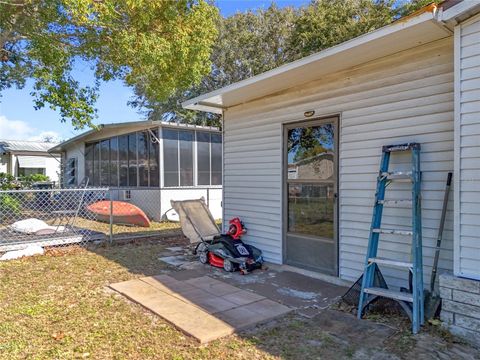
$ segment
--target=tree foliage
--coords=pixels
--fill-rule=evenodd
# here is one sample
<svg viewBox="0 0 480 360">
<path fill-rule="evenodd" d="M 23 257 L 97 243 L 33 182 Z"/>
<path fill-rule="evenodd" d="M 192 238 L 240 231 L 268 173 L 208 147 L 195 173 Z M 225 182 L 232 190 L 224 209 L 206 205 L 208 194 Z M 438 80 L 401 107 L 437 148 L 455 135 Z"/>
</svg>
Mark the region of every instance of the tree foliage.
<svg viewBox="0 0 480 360">
<path fill-rule="evenodd" d="M 218 23 L 219 36 L 213 48 L 211 59 L 212 65 L 209 74 L 203 78 L 200 84 L 187 90 L 178 91 L 166 101 L 157 101 L 149 96 L 142 86 L 136 86 L 137 99 L 132 104 L 140 108 L 145 108 L 147 117 L 153 120 L 162 120 L 220 126 L 219 115 L 189 111 L 181 108 L 181 103 L 185 100 L 261 73 L 284 64 L 335 45 L 388 24 L 400 17 L 406 15 L 431 2 L 431 0 L 313 0 L 309 5 L 299 9 L 289 7 L 280 8 L 272 4 L 268 9 L 236 14 L 226 18 L 221 18 Z"/>
<path fill-rule="evenodd" d="M 214 114 L 202 113 L 182 109 L 181 104 L 185 100 L 258 74 L 281 65 L 290 60 L 286 51 L 295 15 L 294 9 L 290 8 L 279 9 L 276 5 L 271 5 L 268 9 L 255 12 L 238 13 L 230 17 L 219 19 L 217 25 L 219 34 L 212 51 L 211 60 L 211 71 L 198 85 L 186 90 L 179 90 L 166 101 L 156 101 L 148 96 L 141 85 L 136 88 L 137 99 L 131 104 L 139 108 L 146 108 L 146 115 L 153 120 L 173 121 L 209 125 L 218 125 L 219 116 Z"/>
<path fill-rule="evenodd" d="M 141 85 L 143 94 L 153 102 L 166 99 L 178 89 L 186 88 L 200 81 L 210 70 L 210 52 L 216 38 L 217 9 L 204 0 L 122 0 L 5 0 L 0 2 L 0 91 L 12 87 L 22 88 L 28 79 L 32 79 L 34 104 L 37 109 L 47 106 L 60 111 L 62 121 L 70 120 L 77 129 L 90 124 L 96 115 L 95 106 L 100 80 L 122 79 L 127 86 Z M 82 85 L 71 72 L 77 62 L 87 62 L 95 74 L 95 84 Z"/>
</svg>

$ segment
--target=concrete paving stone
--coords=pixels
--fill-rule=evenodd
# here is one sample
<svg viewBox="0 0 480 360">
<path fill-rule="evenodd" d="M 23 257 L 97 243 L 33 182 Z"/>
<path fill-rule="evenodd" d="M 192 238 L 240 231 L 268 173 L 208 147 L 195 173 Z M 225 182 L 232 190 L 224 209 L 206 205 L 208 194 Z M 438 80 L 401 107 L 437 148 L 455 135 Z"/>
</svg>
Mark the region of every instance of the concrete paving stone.
<svg viewBox="0 0 480 360">
<path fill-rule="evenodd" d="M 176 293 L 176 296 L 185 300 L 185 301 L 189 301 L 194 303 L 200 301 L 205 298 L 207 297 L 211 297 L 211 294 L 201 289 L 197 288 L 193 288 L 193 289 L 180 293 Z"/>
<path fill-rule="evenodd" d="M 193 303 L 201 308 L 211 314 L 215 314 L 224 311 L 232 309 L 238 307 L 238 305 L 228 301 L 216 296 L 210 295 L 210 296 L 203 298 L 198 301 L 194 302 Z"/>
<path fill-rule="evenodd" d="M 231 334 L 235 331 L 251 326 L 286 313 L 291 310 L 289 308 L 249 291 L 243 290 L 207 276 L 181 281 L 167 275 L 159 275 L 113 284 L 110 287 L 143 306 L 171 323 L 185 333 L 196 338 L 199 342 L 204 343 Z"/>
<path fill-rule="evenodd" d="M 204 290 L 214 295 L 218 296 L 222 296 L 230 294 L 233 294 L 239 291 L 240 289 L 234 286 L 221 282 L 218 283 L 220 284 L 212 284 L 205 286 Z"/>
<path fill-rule="evenodd" d="M 264 299 L 244 306 L 241 308 L 247 309 L 258 314 L 260 316 L 265 319 L 274 318 L 286 314 L 292 310 L 291 308 L 268 299 Z"/>
<path fill-rule="evenodd" d="M 198 277 L 189 279 L 185 281 L 185 282 L 190 284 L 198 288 L 200 288 L 204 289 L 207 287 L 220 284 L 223 283 L 219 281 L 208 276 L 201 276 L 203 277 Z"/>
<path fill-rule="evenodd" d="M 196 338 L 199 342 L 204 343 L 234 333 L 234 328 L 223 321 L 211 315 L 194 305 L 183 301 L 141 280 L 134 280 L 117 284 L 112 284 L 111 287 L 160 316 L 187 334 Z"/>
<path fill-rule="evenodd" d="M 176 279 L 175 278 L 168 275 L 156 275 L 151 277 L 159 281 L 164 284 L 178 283 L 180 281 Z"/>
<path fill-rule="evenodd" d="M 186 282 L 196 287 L 204 290 L 214 295 L 221 296 L 234 293 L 242 290 L 234 286 L 230 285 L 218 280 L 212 278 L 208 276 L 202 276 L 204 277 L 195 278 L 187 280 Z"/>
<path fill-rule="evenodd" d="M 170 265 L 175 266 L 180 266 L 190 261 L 187 259 L 182 255 L 176 255 L 174 256 L 170 256 L 160 257 L 159 260 L 164 262 Z"/>
<path fill-rule="evenodd" d="M 136 294 L 124 294 L 128 297 L 139 303 L 141 305 L 151 310 L 162 317 L 167 318 L 171 315 L 176 315 L 179 313 L 187 311 L 188 312 L 194 311 L 188 308 L 194 306 L 178 299 L 169 294 L 165 293 L 161 291 L 158 291 L 157 295 L 153 297 L 144 298 L 139 296 Z M 151 285 L 146 284 L 147 287 Z"/>
<path fill-rule="evenodd" d="M 150 298 L 143 302 L 141 304 L 166 320 L 187 334 L 196 338 L 199 342 L 203 343 L 225 336 L 232 334 L 234 332 L 234 328 L 228 324 L 193 305 L 182 301 L 168 294 L 164 293 L 155 298 Z"/>
<path fill-rule="evenodd" d="M 157 287 L 161 290 L 168 292 L 181 294 L 196 289 L 196 288 L 189 284 L 186 284 L 183 282 L 175 280 L 176 281 L 169 281 L 165 282 L 156 278 L 152 277 L 141 278 L 141 280 L 146 282 L 153 286 Z"/>
<path fill-rule="evenodd" d="M 122 282 L 110 285 L 110 288 L 125 295 L 131 294 L 135 294 L 139 297 L 145 298 L 148 297 L 154 297 L 158 295 L 158 290 L 151 286 L 145 286 L 144 282 L 137 279 Z"/>
<path fill-rule="evenodd" d="M 240 291 L 233 293 L 227 294 L 222 296 L 222 298 L 238 305 L 244 305 L 249 304 L 253 302 L 265 299 L 266 298 L 253 292 L 244 290 L 240 290 Z"/>
<path fill-rule="evenodd" d="M 175 292 L 171 287 L 176 285 L 176 284 L 172 282 L 168 282 L 160 281 L 156 279 L 153 277 L 144 277 L 139 279 L 141 281 L 148 284 L 153 287 L 161 291 L 163 291 L 171 294 Z"/>
<path fill-rule="evenodd" d="M 224 321 L 237 330 L 240 330 L 254 325 L 262 320 L 257 313 L 245 308 L 245 306 L 241 306 L 236 308 L 222 312 L 216 314 L 215 316 L 220 319 Z"/>
</svg>

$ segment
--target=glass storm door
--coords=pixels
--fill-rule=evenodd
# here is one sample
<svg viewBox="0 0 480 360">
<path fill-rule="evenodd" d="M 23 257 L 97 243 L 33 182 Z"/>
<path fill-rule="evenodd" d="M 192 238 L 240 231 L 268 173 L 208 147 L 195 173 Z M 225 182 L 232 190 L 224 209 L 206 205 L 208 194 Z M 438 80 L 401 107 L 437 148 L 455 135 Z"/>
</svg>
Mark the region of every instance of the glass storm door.
<svg viewBox="0 0 480 360">
<path fill-rule="evenodd" d="M 337 161 L 338 141 L 337 136 L 338 118 L 328 118 L 289 125 L 284 128 L 284 164 L 285 192 L 284 196 L 285 232 L 285 259 L 288 264 L 332 275 L 337 275 L 337 214 Z"/>
</svg>

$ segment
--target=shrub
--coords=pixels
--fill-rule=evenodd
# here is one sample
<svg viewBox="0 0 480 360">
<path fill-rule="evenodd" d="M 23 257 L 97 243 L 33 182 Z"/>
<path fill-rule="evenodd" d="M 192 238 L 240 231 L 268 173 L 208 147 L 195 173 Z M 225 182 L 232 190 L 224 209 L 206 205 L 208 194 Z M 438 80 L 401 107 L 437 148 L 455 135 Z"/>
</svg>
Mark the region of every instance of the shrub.
<svg viewBox="0 0 480 360">
<path fill-rule="evenodd" d="M 41 174 L 31 174 L 33 175 L 23 176 L 18 179 L 21 183 L 23 188 L 31 188 L 31 187 L 34 183 L 41 182 L 50 181 L 50 179 L 48 176 Z"/>
<path fill-rule="evenodd" d="M 19 215 L 21 211 L 21 202 L 17 199 L 10 195 L 4 194 L 0 194 L 0 216 L 3 218 L 13 218 Z"/>
<path fill-rule="evenodd" d="M 0 189 L 3 190 L 13 190 L 20 189 L 21 185 L 19 181 L 15 180 L 15 177 L 9 174 L 0 172 Z"/>
</svg>

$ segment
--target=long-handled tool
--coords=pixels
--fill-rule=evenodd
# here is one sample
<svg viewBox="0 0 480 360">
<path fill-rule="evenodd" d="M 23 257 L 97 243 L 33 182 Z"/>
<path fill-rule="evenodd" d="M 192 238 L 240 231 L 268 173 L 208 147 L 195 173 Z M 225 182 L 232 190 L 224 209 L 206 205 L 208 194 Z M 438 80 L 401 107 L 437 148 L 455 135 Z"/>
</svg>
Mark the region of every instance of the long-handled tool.
<svg viewBox="0 0 480 360">
<path fill-rule="evenodd" d="M 452 177 L 452 173 L 450 171 L 447 176 L 447 180 L 444 194 L 443 205 L 440 221 L 436 244 L 434 260 L 432 268 L 431 278 L 430 283 L 430 292 L 426 299 L 425 310 L 426 318 L 428 319 L 434 317 L 436 314 L 440 305 L 440 297 L 438 293 L 439 292 L 435 292 L 435 286 L 437 275 L 439 258 L 441 247 L 446 216 L 449 195 L 451 184 Z"/>
</svg>

